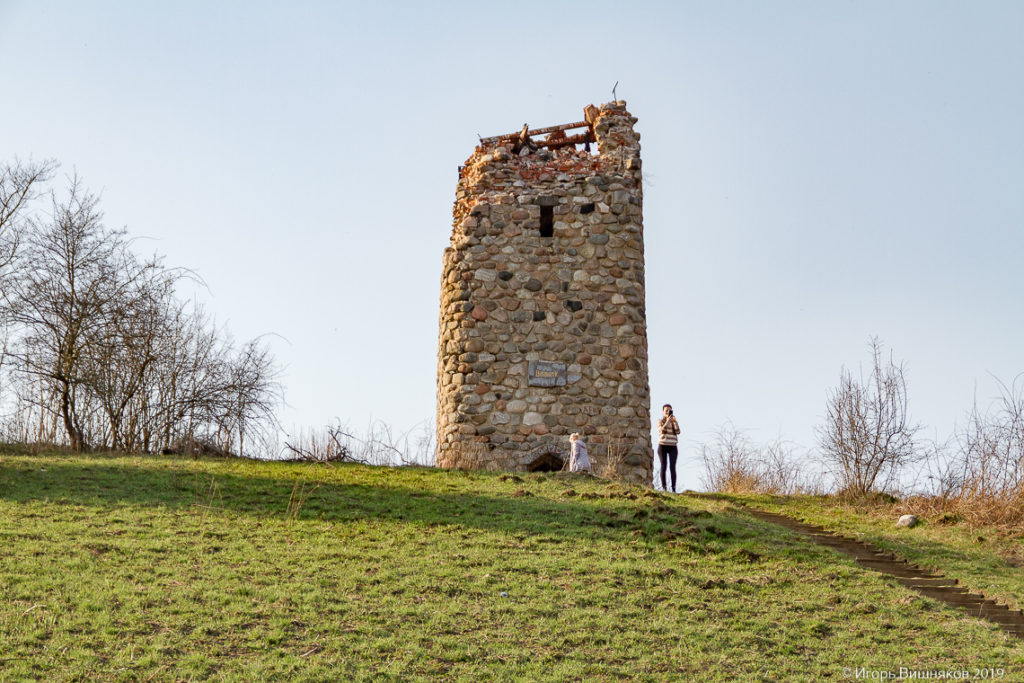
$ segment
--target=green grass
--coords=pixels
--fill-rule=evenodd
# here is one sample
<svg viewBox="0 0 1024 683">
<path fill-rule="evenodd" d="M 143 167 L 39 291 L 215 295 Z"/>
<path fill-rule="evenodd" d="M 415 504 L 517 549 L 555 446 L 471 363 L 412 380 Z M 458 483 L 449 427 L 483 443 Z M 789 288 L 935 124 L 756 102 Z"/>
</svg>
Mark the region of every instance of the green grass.
<svg viewBox="0 0 1024 683">
<path fill-rule="evenodd" d="M 594 479 L 362 467 L 160 457 L 2 455 L 0 470 L 0 680 L 178 681 L 489 680 L 844 680 L 843 669 L 998 667 L 1012 680 L 1024 674 L 1024 644 L 990 625 L 934 603 L 834 553 L 736 511 L 727 501 L 665 496 Z"/>
</svg>

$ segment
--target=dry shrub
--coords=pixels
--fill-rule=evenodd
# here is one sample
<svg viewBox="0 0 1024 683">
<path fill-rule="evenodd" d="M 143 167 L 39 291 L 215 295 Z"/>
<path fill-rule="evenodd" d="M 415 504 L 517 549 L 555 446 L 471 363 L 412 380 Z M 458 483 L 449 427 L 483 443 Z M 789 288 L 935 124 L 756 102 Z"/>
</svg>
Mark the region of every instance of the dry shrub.
<svg viewBox="0 0 1024 683">
<path fill-rule="evenodd" d="M 319 430 L 299 430 L 295 443 L 285 442 L 285 459 L 313 462 L 350 462 L 354 461 L 347 443 L 343 443 L 343 438 L 339 430 L 334 426 L 328 426 Z"/>
<path fill-rule="evenodd" d="M 905 499 L 904 506 L 912 512 L 945 523 L 964 522 L 973 526 L 1021 526 L 1024 522 L 1024 376 L 1018 376 L 1010 386 L 998 380 L 999 394 L 985 411 L 975 403 L 968 415 L 965 426 L 957 431 L 954 444 L 934 448 L 929 457 L 925 477 L 926 487 Z"/>
<path fill-rule="evenodd" d="M 732 427 L 728 426 L 720 429 L 717 433 L 713 445 L 701 444 L 701 453 L 705 468 L 703 480 L 706 489 L 710 491 L 734 493 L 745 493 L 760 492 L 760 479 L 756 462 L 759 457 L 756 447 L 743 435 Z"/>
<path fill-rule="evenodd" d="M 612 481 L 624 481 L 623 473 L 625 469 L 625 460 L 629 452 L 629 446 L 627 440 L 617 437 L 610 437 L 607 441 L 604 455 L 598 456 L 591 456 L 592 464 L 592 471 L 595 476 Z"/>
<path fill-rule="evenodd" d="M 212 438 L 182 438 L 165 448 L 160 452 L 165 455 L 186 455 L 194 458 L 205 457 L 217 457 L 226 458 L 237 457 L 234 453 L 221 447 Z"/>
<path fill-rule="evenodd" d="M 822 491 L 821 475 L 811 476 L 796 457 L 794 446 L 780 440 L 762 444 L 755 444 L 744 434 L 731 425 L 725 425 L 718 430 L 712 444 L 700 444 L 705 470 L 702 480 L 706 490 L 727 493 L 765 493 L 779 495 L 802 493 L 816 493 Z"/>
<path fill-rule="evenodd" d="M 965 495 L 952 498 L 945 498 L 916 493 L 900 503 L 897 510 L 898 514 L 911 513 L 942 525 L 963 523 L 971 527 L 991 527 L 1020 528 L 1024 523 L 1024 498 L 1008 499 L 993 496 L 975 495 Z"/>
<path fill-rule="evenodd" d="M 389 425 L 380 421 L 371 421 L 363 436 L 357 436 L 351 429 L 338 423 L 316 430 L 300 430 L 294 442 L 285 442 L 281 459 L 318 462 L 349 462 L 379 466 L 422 465 L 434 463 L 433 434 L 426 422 L 420 424 L 418 435 L 412 430 L 396 435 Z"/>
<path fill-rule="evenodd" d="M 997 380 L 1000 393 L 987 411 L 980 410 L 976 402 L 969 414 L 966 427 L 958 433 L 959 455 L 950 477 L 958 512 L 966 517 L 1001 524 L 1018 524 L 1024 520 L 1024 387 L 1023 376 L 1018 376 L 1010 386 Z"/>
</svg>

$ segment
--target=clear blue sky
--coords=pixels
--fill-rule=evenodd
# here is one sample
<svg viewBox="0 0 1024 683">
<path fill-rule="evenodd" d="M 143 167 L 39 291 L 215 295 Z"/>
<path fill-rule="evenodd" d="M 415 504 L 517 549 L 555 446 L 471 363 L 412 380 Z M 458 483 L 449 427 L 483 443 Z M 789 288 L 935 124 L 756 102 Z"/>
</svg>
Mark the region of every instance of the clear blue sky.
<svg viewBox="0 0 1024 683">
<path fill-rule="evenodd" d="M 946 437 L 977 395 L 982 404 L 996 392 L 989 372 L 1008 381 L 1024 370 L 1024 301 L 1020 271 L 1024 243 L 1024 2 L 641 2 L 632 3 L 64 2 L 0 0 L 0 157 L 56 158 L 101 194 L 108 225 L 126 228 L 173 265 L 194 268 L 210 286 L 198 296 L 241 339 L 274 332 L 273 348 L 286 367 L 287 427 L 322 425 L 336 417 L 358 430 L 376 418 L 403 432 L 433 418 L 441 256 L 449 238 L 457 168 L 482 136 L 581 119 L 583 105 L 608 101 L 616 80 L 643 137 L 651 404 L 673 403 L 683 426 L 683 485 L 699 487 L 698 445 L 727 419 L 759 440 L 781 436 L 807 448 L 841 368 L 866 362 L 868 336 L 877 335 L 907 362 L 911 409 L 932 435 Z"/>
</svg>

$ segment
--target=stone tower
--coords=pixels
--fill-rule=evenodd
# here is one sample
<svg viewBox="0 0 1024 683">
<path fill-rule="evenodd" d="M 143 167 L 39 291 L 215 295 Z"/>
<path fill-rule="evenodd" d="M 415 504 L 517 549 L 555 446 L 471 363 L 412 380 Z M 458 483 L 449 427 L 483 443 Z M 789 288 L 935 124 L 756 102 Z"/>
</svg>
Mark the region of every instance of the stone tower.
<svg viewBox="0 0 1024 683">
<path fill-rule="evenodd" d="M 517 470 L 558 468 L 568 453 L 568 434 L 581 432 L 597 472 L 611 466 L 621 478 L 640 484 L 651 484 L 652 458 L 646 328 L 640 137 L 623 100 L 584 109 L 585 121 L 484 139 L 459 172 L 451 243 L 444 253 L 441 289 L 437 422 L 437 462 L 438 466 Z"/>
</svg>

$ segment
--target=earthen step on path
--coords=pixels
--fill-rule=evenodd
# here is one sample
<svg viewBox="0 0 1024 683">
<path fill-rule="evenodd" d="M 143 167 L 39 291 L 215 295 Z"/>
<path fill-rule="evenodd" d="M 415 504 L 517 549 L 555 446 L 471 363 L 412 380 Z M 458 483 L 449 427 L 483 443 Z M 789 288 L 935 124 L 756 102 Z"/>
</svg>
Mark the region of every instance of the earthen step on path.
<svg viewBox="0 0 1024 683">
<path fill-rule="evenodd" d="M 946 577 L 939 577 L 935 578 L 921 578 L 897 579 L 902 583 L 913 588 L 942 587 L 957 587 L 959 583 L 958 579 Z"/>
</svg>

